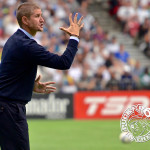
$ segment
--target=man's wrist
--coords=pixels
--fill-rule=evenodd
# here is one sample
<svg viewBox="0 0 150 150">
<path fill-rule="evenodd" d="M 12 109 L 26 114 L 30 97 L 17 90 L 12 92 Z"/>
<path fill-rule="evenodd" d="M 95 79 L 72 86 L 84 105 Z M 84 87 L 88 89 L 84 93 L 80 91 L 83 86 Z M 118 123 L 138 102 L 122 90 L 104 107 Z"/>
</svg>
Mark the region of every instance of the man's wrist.
<svg viewBox="0 0 150 150">
<path fill-rule="evenodd" d="M 75 36 L 70 36 L 70 39 L 77 40 L 75 41 L 79 42 L 79 38 Z"/>
<path fill-rule="evenodd" d="M 75 34 L 72 34 L 69 36 L 73 36 L 78 38 L 79 40 L 79 36 Z"/>
</svg>

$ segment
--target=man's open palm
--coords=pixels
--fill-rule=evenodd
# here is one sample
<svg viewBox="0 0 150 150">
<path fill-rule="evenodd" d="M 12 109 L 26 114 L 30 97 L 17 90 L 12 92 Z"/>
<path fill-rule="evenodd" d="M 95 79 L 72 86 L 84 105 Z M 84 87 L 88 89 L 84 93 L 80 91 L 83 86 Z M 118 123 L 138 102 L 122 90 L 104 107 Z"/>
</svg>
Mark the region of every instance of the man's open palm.
<svg viewBox="0 0 150 150">
<path fill-rule="evenodd" d="M 69 16 L 69 20 L 70 24 L 69 28 L 60 27 L 60 29 L 67 33 L 67 34 L 79 37 L 79 34 L 82 27 L 83 29 L 84 23 L 81 24 L 81 22 L 83 18 L 83 15 L 79 20 L 79 22 L 77 19 L 78 13 L 75 14 L 74 21 L 72 19 L 72 12 Z"/>
<path fill-rule="evenodd" d="M 39 75 L 37 79 L 36 79 L 34 83 L 34 87 L 33 91 L 37 93 L 40 93 L 49 94 L 56 91 L 56 88 L 52 86 L 49 85 L 54 84 L 56 83 L 54 82 L 48 82 L 44 83 L 40 82 L 41 76 Z"/>
</svg>

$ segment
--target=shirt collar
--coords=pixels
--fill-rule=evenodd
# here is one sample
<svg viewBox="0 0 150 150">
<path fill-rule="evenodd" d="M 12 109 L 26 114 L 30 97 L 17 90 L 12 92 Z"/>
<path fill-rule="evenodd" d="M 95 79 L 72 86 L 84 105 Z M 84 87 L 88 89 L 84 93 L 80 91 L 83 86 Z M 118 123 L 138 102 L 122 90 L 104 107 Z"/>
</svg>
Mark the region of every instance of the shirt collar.
<svg viewBox="0 0 150 150">
<path fill-rule="evenodd" d="M 27 35 L 30 39 L 34 39 L 34 37 L 25 30 L 21 28 L 18 28 Z"/>
</svg>

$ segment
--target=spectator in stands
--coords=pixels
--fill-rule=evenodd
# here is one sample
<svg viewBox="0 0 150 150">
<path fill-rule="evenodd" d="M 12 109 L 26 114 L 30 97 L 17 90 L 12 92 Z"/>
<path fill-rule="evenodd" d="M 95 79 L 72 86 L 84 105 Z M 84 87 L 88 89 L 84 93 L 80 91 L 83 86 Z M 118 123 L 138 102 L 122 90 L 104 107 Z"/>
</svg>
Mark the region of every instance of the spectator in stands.
<svg viewBox="0 0 150 150">
<path fill-rule="evenodd" d="M 150 27 L 150 21 L 147 17 L 144 21 L 144 23 L 140 25 L 137 37 L 135 43 L 136 44 L 141 44 L 139 43 L 143 42 L 144 37 L 145 35 L 148 31 Z"/>
<path fill-rule="evenodd" d="M 147 33 L 147 35 L 146 33 L 144 37 L 145 47 L 141 50 L 143 50 L 144 54 L 150 58 L 150 27 Z"/>
<path fill-rule="evenodd" d="M 135 90 L 136 88 L 136 84 L 134 80 L 133 81 L 133 77 L 131 73 L 131 68 L 127 65 L 125 65 L 124 68 L 124 72 L 122 76 L 121 77 L 120 84 L 120 88 L 123 90 Z"/>
<path fill-rule="evenodd" d="M 146 67 L 143 72 L 140 78 L 142 87 L 145 89 L 150 89 L 150 72 L 148 67 Z"/>
<path fill-rule="evenodd" d="M 96 32 L 93 36 L 93 38 L 98 40 L 100 42 L 104 40 L 104 33 L 102 27 L 100 25 L 96 27 Z"/>
<path fill-rule="evenodd" d="M 44 32 L 41 37 L 41 44 L 44 48 L 48 49 L 50 44 L 50 41 L 48 40 L 48 36 L 47 32 Z"/>
<path fill-rule="evenodd" d="M 114 54 L 112 53 L 111 52 L 105 62 L 105 66 L 108 68 L 112 67 L 114 64 L 113 65 L 114 61 Z"/>
<path fill-rule="evenodd" d="M 74 78 L 72 79 L 76 82 L 78 82 L 81 77 L 82 73 L 82 69 L 79 63 L 75 60 L 73 64 L 72 63 L 72 67 L 68 70 L 68 75 L 72 78 Z"/>
<path fill-rule="evenodd" d="M 76 12 L 80 6 L 79 7 L 79 3 L 75 0 L 67 0 L 67 4 L 65 5 L 68 5 L 69 10 L 72 12 Z"/>
<path fill-rule="evenodd" d="M 83 23 L 85 24 L 83 28 L 86 32 L 87 31 L 91 30 L 95 21 L 95 18 L 89 13 L 88 12 L 86 9 L 80 9 L 80 13 L 84 16 Z M 88 23 L 87 24 L 87 22 L 88 22 Z"/>
<path fill-rule="evenodd" d="M 85 56 L 82 49 L 80 48 L 79 48 L 77 53 L 76 56 L 76 60 L 79 64 L 81 67 L 82 69 L 84 62 Z"/>
<path fill-rule="evenodd" d="M 93 47 L 93 42 L 91 34 L 91 31 L 86 31 L 86 36 L 81 39 L 80 42 L 80 46 L 84 48 L 87 48 L 88 46 L 89 51 L 91 51 Z"/>
<path fill-rule="evenodd" d="M 131 72 L 133 76 L 133 80 L 135 81 L 137 86 L 140 88 L 140 77 L 143 71 L 143 70 L 141 66 L 140 61 L 137 60 L 134 65 L 132 69 L 131 67 Z"/>
<path fill-rule="evenodd" d="M 95 72 L 98 70 L 99 66 L 103 65 L 104 62 L 102 57 L 99 55 L 98 56 L 96 52 L 89 52 L 87 55 L 86 59 L 85 60 L 89 65 L 90 66 L 92 71 Z"/>
<path fill-rule="evenodd" d="M 135 38 L 137 36 L 139 29 L 140 24 L 139 23 L 137 16 L 133 16 L 133 17 L 129 19 L 125 25 L 124 32 L 124 33 L 128 33 L 131 37 Z"/>
<path fill-rule="evenodd" d="M 142 5 L 138 6 L 137 10 L 136 11 L 138 12 L 136 12 L 138 19 L 138 20 L 141 26 L 143 24 L 146 18 L 149 18 L 149 9 L 148 11 L 147 6 L 140 6 Z"/>
<path fill-rule="evenodd" d="M 3 31 L 2 37 L 0 37 L 0 46 L 2 46 L 3 47 L 9 37 L 9 35 L 5 33 L 4 32 L 3 30 L 2 33 Z"/>
<path fill-rule="evenodd" d="M 108 58 L 110 54 L 110 51 L 109 53 L 108 48 L 104 42 L 101 42 L 99 45 L 99 52 L 97 54 L 101 56 L 103 62 L 101 63 L 104 64 Z"/>
<path fill-rule="evenodd" d="M 120 0 L 109 0 L 108 2 L 110 7 L 109 8 L 109 14 L 112 16 L 116 16 L 118 10 L 120 6 Z"/>
<path fill-rule="evenodd" d="M 130 57 L 128 52 L 126 51 L 125 50 L 124 46 L 125 45 L 121 44 L 120 45 L 119 51 L 115 53 L 115 57 L 122 62 L 126 64 L 127 63 L 128 63 Z"/>
<path fill-rule="evenodd" d="M 104 31 L 103 42 L 104 43 L 107 45 L 110 44 L 111 40 L 109 38 L 109 32 L 108 31 Z"/>
<path fill-rule="evenodd" d="M 109 53 L 113 53 L 113 54 L 119 51 L 119 44 L 116 37 L 114 36 L 113 36 L 110 43 L 107 45 L 107 50 L 108 48 Z"/>
<path fill-rule="evenodd" d="M 150 5 L 150 1 L 148 0 L 139 0 L 139 5 L 143 7 L 147 7 L 147 9 Z"/>
<path fill-rule="evenodd" d="M 99 66 L 99 67 L 96 72 L 95 75 L 94 80 L 95 78 L 96 90 L 105 90 L 108 83 L 111 78 L 110 73 L 106 66 L 104 64 L 103 66 Z"/>
<path fill-rule="evenodd" d="M 55 53 L 60 54 L 64 51 L 62 50 L 61 52 L 60 50 L 60 46 L 61 46 L 59 42 L 59 40 L 57 40 L 57 36 L 53 35 L 55 36 L 52 36 L 50 41 L 48 47 L 50 51 Z"/>
<path fill-rule="evenodd" d="M 64 75 L 62 79 L 62 87 L 60 91 L 60 92 L 67 93 L 73 93 L 77 92 L 77 87 L 75 83 L 75 81 L 68 73 L 68 71 L 64 71 Z"/>
<path fill-rule="evenodd" d="M 95 90 L 95 80 L 93 80 L 93 78 L 90 73 L 88 67 L 87 69 L 86 67 L 82 69 L 82 75 L 78 83 L 77 82 L 78 90 L 80 91 L 84 91 L 87 90 L 85 91 L 89 90 L 92 91 L 90 90 Z"/>
<path fill-rule="evenodd" d="M 94 44 L 93 52 L 91 53 L 95 53 L 97 55 L 97 59 L 98 58 L 100 63 L 98 64 L 101 65 L 105 64 L 105 63 L 109 56 L 109 52 L 107 48 L 105 43 L 103 42 L 98 43 L 100 42 L 98 42 L 97 48 Z M 93 40 L 96 41 L 96 45 L 97 44 L 97 40 Z"/>
<path fill-rule="evenodd" d="M 117 14 L 117 16 L 121 23 L 122 27 L 123 31 L 125 26 L 125 25 L 128 21 L 130 19 L 136 15 L 136 13 L 134 7 L 133 8 L 132 4 L 130 0 L 126 0 L 121 4 L 123 5 L 119 7 Z"/>
<path fill-rule="evenodd" d="M 5 19 L 4 26 L 4 30 L 5 34 L 9 35 L 9 36 L 13 34 L 19 27 L 19 26 L 16 20 L 15 16 L 10 16 L 10 18 L 6 17 Z M 11 15 L 12 15 L 12 14 L 11 13 Z"/>
<path fill-rule="evenodd" d="M 120 82 L 117 78 L 116 73 L 113 69 L 113 72 L 112 69 L 110 73 L 111 75 L 111 79 L 108 81 L 107 86 L 107 90 L 111 90 L 112 91 L 121 89 L 120 88 Z"/>
</svg>

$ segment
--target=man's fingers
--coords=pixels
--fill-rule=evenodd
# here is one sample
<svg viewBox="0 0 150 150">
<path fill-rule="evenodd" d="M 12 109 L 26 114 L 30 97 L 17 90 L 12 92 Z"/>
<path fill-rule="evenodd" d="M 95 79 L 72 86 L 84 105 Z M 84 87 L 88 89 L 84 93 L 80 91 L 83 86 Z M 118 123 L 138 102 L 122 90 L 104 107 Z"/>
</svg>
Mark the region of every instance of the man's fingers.
<svg viewBox="0 0 150 150">
<path fill-rule="evenodd" d="M 55 92 L 56 90 L 56 88 L 55 87 L 51 87 L 51 88 L 48 89 L 48 88 L 38 91 L 40 93 L 48 94 L 52 92 Z M 54 88 L 54 89 L 53 90 L 53 88 Z"/>
<path fill-rule="evenodd" d="M 41 77 L 41 75 L 39 75 L 35 81 L 36 82 L 40 81 Z"/>
<path fill-rule="evenodd" d="M 83 20 L 83 15 L 79 20 L 77 24 L 80 25 L 82 20 Z"/>
<path fill-rule="evenodd" d="M 80 27 L 80 29 L 84 27 L 84 23 L 82 23 Z"/>
<path fill-rule="evenodd" d="M 41 94 L 42 93 L 49 94 L 56 91 L 57 90 L 49 89 L 45 89 L 47 90 L 42 90 Z"/>
<path fill-rule="evenodd" d="M 63 27 L 60 27 L 59 29 L 65 32 L 70 35 L 72 34 L 68 31 L 69 30 Z"/>
<path fill-rule="evenodd" d="M 73 23 L 72 18 L 72 13 L 70 13 L 69 18 L 70 25 L 74 24 Z"/>
<path fill-rule="evenodd" d="M 83 19 L 83 15 L 79 20 L 78 22 L 77 18 L 78 14 L 77 12 L 74 17 L 74 21 L 72 18 L 72 14 L 69 15 L 69 18 L 70 24 L 69 28 L 60 27 L 59 29 L 65 32 L 70 35 L 78 35 L 80 30 L 84 25 L 85 24 L 81 24 L 81 23 Z"/>
<path fill-rule="evenodd" d="M 61 27 L 58 29 L 65 31 L 66 29 L 67 28 Z"/>
<path fill-rule="evenodd" d="M 77 24 L 77 19 L 78 13 L 76 13 L 74 17 L 74 23 Z"/>
<path fill-rule="evenodd" d="M 55 84 L 57 83 L 55 82 L 45 82 L 44 84 L 46 85 Z"/>
<path fill-rule="evenodd" d="M 56 87 L 48 86 L 47 85 L 46 90 L 49 89 L 56 90 Z"/>
<path fill-rule="evenodd" d="M 63 31 L 68 33 L 67 29 L 63 27 L 58 28 Z"/>
</svg>

